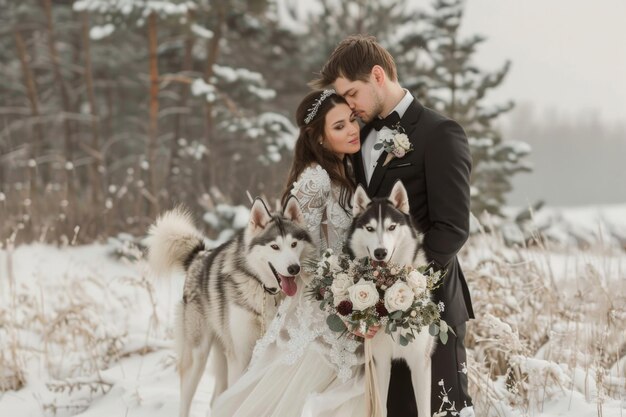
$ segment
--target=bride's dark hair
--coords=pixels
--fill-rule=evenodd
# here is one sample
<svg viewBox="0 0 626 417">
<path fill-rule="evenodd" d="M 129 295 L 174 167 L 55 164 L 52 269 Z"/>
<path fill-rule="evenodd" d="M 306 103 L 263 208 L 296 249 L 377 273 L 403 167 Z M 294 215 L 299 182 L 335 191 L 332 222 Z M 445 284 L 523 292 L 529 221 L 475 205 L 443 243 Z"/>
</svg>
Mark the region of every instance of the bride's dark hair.
<svg viewBox="0 0 626 417">
<path fill-rule="evenodd" d="M 332 94 L 323 100 L 315 115 L 309 123 L 305 122 L 310 110 L 323 93 L 322 89 L 310 93 L 302 100 L 296 111 L 296 121 L 300 131 L 295 146 L 293 161 L 282 198 L 283 205 L 290 194 L 293 184 L 308 165 L 318 163 L 328 174 L 332 183 L 340 185 L 341 189 L 339 203 L 344 210 L 350 211 L 352 195 L 356 187 L 351 177 L 351 167 L 347 155 L 342 160 L 330 150 L 320 144 L 320 142 L 324 136 L 325 120 L 326 114 L 338 104 L 348 104 L 344 98 L 336 94 Z"/>
</svg>

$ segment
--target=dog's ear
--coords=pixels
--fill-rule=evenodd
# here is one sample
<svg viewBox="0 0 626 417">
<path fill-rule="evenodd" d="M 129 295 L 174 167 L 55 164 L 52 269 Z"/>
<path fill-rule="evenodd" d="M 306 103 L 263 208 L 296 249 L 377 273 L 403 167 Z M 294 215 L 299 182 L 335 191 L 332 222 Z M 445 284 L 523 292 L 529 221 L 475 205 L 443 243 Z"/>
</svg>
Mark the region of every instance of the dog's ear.
<svg viewBox="0 0 626 417">
<path fill-rule="evenodd" d="M 406 190 L 404 186 L 399 179 L 394 185 L 388 199 L 397 209 L 406 214 L 409 214 L 409 204 L 408 195 Z"/>
<path fill-rule="evenodd" d="M 264 229 L 271 220 L 271 215 L 265 203 L 262 199 L 257 197 L 254 201 L 253 205 L 251 209 L 250 218 L 249 222 L 248 227 L 253 234 L 257 233 Z"/>
<path fill-rule="evenodd" d="M 306 226 L 306 222 L 298 201 L 296 197 L 291 194 L 287 199 L 283 209 L 283 215 L 289 220 L 302 226 Z"/>
<path fill-rule="evenodd" d="M 364 188 L 359 184 L 354 194 L 352 203 L 353 213 L 353 217 L 356 217 L 365 211 L 365 210 L 371 201 L 366 192 Z"/>
</svg>

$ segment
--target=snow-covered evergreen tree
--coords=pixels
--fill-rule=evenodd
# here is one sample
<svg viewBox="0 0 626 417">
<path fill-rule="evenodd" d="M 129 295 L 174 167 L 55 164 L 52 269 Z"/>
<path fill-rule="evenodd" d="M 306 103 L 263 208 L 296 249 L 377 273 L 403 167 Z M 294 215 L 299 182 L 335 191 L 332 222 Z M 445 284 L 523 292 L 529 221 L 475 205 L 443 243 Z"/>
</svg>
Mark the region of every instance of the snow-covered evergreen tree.
<svg viewBox="0 0 626 417">
<path fill-rule="evenodd" d="M 499 116 L 513 108 L 512 101 L 502 105 L 488 105 L 485 101 L 487 94 L 502 83 L 510 68 L 508 60 L 498 71 L 492 73 L 479 69 L 473 60 L 476 49 L 486 39 L 478 35 L 463 38 L 459 32 L 464 10 L 464 0 L 435 0 L 432 4 L 432 9 L 423 13 L 421 21 L 427 26 L 417 34 L 421 37 L 414 49 L 414 57 L 409 54 L 399 55 L 399 68 L 400 76 L 406 86 L 428 106 L 459 122 L 466 131 L 469 139 L 473 160 L 471 199 L 473 212 L 479 216 L 484 210 L 494 214 L 500 214 L 500 208 L 505 202 L 505 194 L 511 190 L 511 177 L 518 173 L 530 170 L 530 164 L 523 158 L 530 153 L 530 147 L 525 142 L 504 139 L 494 123 Z"/>
<path fill-rule="evenodd" d="M 100 16 L 100 25 L 92 29 L 92 39 L 98 39 L 111 35 L 119 26 L 126 32 L 150 31 L 150 16 L 158 16 L 158 103 L 160 107 L 158 119 L 166 128 L 158 129 L 158 144 L 167 138 L 169 145 L 159 147 L 161 158 L 146 152 L 146 159 L 165 162 L 166 170 L 161 162 L 158 169 L 168 178 L 167 185 L 181 191 L 187 188 L 190 195 L 199 190 L 227 196 L 240 188 L 255 190 L 259 184 L 247 183 L 241 187 L 233 183 L 233 178 L 252 179 L 245 173 L 251 170 L 273 170 L 270 164 L 278 161 L 292 149 L 295 133 L 292 123 L 279 112 L 268 111 L 269 104 L 276 96 L 261 73 L 250 68 L 250 62 L 259 52 L 259 44 L 247 54 L 242 48 L 251 43 L 273 23 L 265 2 L 196 0 L 172 2 L 133 0 L 106 2 L 99 0 L 80 0 L 75 5 L 75 11 L 87 10 Z M 241 193 L 237 201 L 246 201 L 245 194 Z M 254 178 L 263 182 L 264 175 Z M 186 107 L 191 107 L 191 111 L 181 111 Z M 191 183 L 195 183 L 195 189 L 191 190 Z M 153 79 L 152 66 L 149 77 Z"/>
</svg>

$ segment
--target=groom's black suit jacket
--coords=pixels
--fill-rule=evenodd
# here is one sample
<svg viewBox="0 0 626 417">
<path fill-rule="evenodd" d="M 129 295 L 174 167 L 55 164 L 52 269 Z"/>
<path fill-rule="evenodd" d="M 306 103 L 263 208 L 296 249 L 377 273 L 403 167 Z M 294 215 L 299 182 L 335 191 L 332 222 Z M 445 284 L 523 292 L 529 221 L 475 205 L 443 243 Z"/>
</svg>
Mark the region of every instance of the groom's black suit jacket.
<svg viewBox="0 0 626 417">
<path fill-rule="evenodd" d="M 401 179 L 409 195 L 410 214 L 419 232 L 424 234 L 424 248 L 428 261 L 448 270 L 443 283 L 433 294 L 434 302 L 444 301 L 445 307 L 442 317 L 449 325 L 454 326 L 474 317 L 469 291 L 456 255 L 468 238 L 469 231 L 471 158 L 467 137 L 459 124 L 424 106 L 414 99 L 399 123 L 415 149 L 401 158 L 394 158 L 387 165 L 382 166 L 388 154 L 383 150 L 368 187 L 366 180 L 361 151 L 353 156 L 353 165 L 357 182 L 364 186 L 370 197 L 387 197 L 396 181 Z M 361 132 L 361 144 L 370 133 L 371 127 L 366 125 Z"/>
</svg>

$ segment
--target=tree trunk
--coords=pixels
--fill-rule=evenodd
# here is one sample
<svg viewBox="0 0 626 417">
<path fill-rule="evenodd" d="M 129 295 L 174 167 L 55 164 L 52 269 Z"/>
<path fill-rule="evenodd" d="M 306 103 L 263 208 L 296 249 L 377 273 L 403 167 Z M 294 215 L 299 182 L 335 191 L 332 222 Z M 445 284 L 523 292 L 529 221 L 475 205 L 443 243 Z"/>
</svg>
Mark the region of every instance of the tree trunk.
<svg viewBox="0 0 626 417">
<path fill-rule="evenodd" d="M 223 0 L 216 0 L 215 4 L 217 15 L 217 20 L 211 41 L 208 46 L 207 55 L 207 64 L 205 70 L 205 80 L 208 84 L 214 73 L 214 66 L 217 61 L 219 53 L 219 43 L 223 36 L 224 25 L 226 16 L 225 6 Z M 205 102 L 205 145 L 209 153 L 212 153 L 212 159 L 213 163 L 207 163 L 203 164 L 203 175 L 206 185 L 209 190 L 215 182 L 215 173 L 217 172 L 215 164 L 218 160 L 216 153 L 217 149 L 212 147 L 212 141 L 214 134 L 213 103 Z"/>
<path fill-rule="evenodd" d="M 90 46 L 89 29 L 89 15 L 86 11 L 82 13 L 82 42 L 84 54 L 84 78 L 89 105 L 92 118 L 91 122 L 92 144 L 91 148 L 84 149 L 94 158 L 90 166 L 90 172 L 92 193 L 91 195 L 94 206 L 100 209 L 102 201 L 102 190 L 103 184 L 100 166 L 103 166 L 102 153 L 101 154 L 99 131 L 99 117 L 96 104 L 93 81 L 93 75 Z"/>
<path fill-rule="evenodd" d="M 32 117 L 36 119 L 40 116 L 39 109 L 37 92 L 33 74 L 28 63 L 26 47 L 21 33 L 15 27 L 14 33 L 17 51 L 22 68 L 22 72 L 26 89 Z M 29 159 L 36 161 L 39 156 L 44 152 L 44 137 L 41 123 L 37 122 L 33 125 L 34 131 L 34 139 L 30 145 Z M 30 167 L 30 186 L 32 195 L 35 195 L 37 188 L 37 167 Z M 48 169 L 44 165 L 39 171 L 44 185 L 49 181 Z"/>
<path fill-rule="evenodd" d="M 169 164 L 167 172 L 168 184 L 168 189 L 171 189 L 174 177 L 173 172 L 175 169 L 180 175 L 180 165 L 178 155 L 179 146 L 178 141 L 185 133 L 186 121 L 187 115 L 180 113 L 175 114 L 174 129 L 174 136 L 171 142 Z M 184 53 L 182 70 L 186 73 L 193 71 L 193 57 L 192 52 L 195 39 L 190 29 L 193 22 L 193 14 L 190 10 L 188 14 L 188 23 L 186 31 L 186 35 L 184 45 Z M 181 83 L 180 88 L 180 96 L 179 107 L 184 109 L 187 105 L 187 101 L 189 96 L 190 86 L 185 83 Z"/>
<path fill-rule="evenodd" d="M 56 43 L 52 13 L 52 7 L 51 0 L 42 0 L 42 4 L 45 12 L 47 25 L 48 37 L 48 47 L 53 69 L 54 79 L 61 93 L 63 111 L 67 114 L 71 113 L 71 108 L 69 95 L 67 87 L 61 73 Z M 74 176 L 73 167 L 68 166 L 68 162 L 73 164 L 74 154 L 74 149 L 72 127 L 70 120 L 64 116 L 63 121 L 65 134 L 64 153 L 65 164 L 64 170 L 66 181 L 66 198 L 70 207 L 76 200 L 76 196 L 73 178 Z"/>
<path fill-rule="evenodd" d="M 149 165 L 149 185 L 148 189 L 152 197 L 152 201 L 150 213 L 151 217 L 155 218 L 159 211 L 158 202 L 159 193 L 157 181 L 157 164 L 156 157 L 158 142 L 158 121 L 159 103 L 158 99 L 159 87 L 159 79 L 157 49 L 158 45 L 157 38 L 157 16 L 154 12 L 149 15 L 148 24 L 149 52 L 150 82 L 149 121 L 147 152 L 147 156 Z"/>
</svg>

